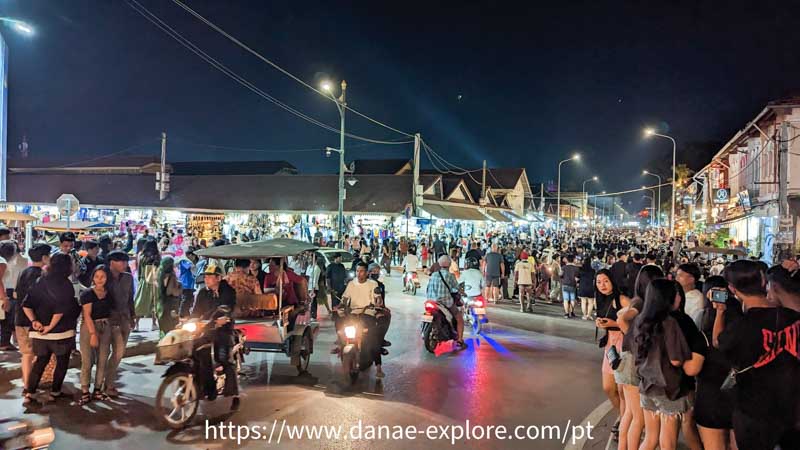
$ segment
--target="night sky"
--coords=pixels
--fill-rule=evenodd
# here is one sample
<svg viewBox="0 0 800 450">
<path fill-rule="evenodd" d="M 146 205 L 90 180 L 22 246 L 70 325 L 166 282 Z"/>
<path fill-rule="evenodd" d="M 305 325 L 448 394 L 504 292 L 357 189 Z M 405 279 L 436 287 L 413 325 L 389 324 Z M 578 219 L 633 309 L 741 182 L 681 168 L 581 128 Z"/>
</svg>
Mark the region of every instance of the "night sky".
<svg viewBox="0 0 800 450">
<path fill-rule="evenodd" d="M 605 182 L 592 188 L 613 191 L 642 185 L 641 169 L 667 158 L 672 148 L 667 140 L 644 141 L 641 128 L 652 124 L 679 140 L 679 160 L 705 160 L 685 151 L 689 147 L 713 153 L 771 100 L 800 93 L 800 29 L 795 22 L 800 10 L 797 2 L 579 2 L 542 6 L 537 2 L 297 2 L 185 0 L 187 4 L 276 63 L 315 86 L 325 78 L 347 80 L 349 105 L 403 131 L 418 132 L 438 153 L 461 167 L 478 167 L 484 158 L 494 167 L 526 166 L 532 183 L 555 178 L 556 163 L 578 149 L 585 156 L 581 165 L 564 165 L 563 180 L 580 189 L 579 182 L 596 174 Z M 135 147 L 128 154 L 158 154 L 160 131 L 169 133 L 169 160 L 208 160 L 287 159 L 305 172 L 333 172 L 336 164 L 320 151 L 278 152 L 235 151 L 196 145 L 203 144 L 266 150 L 306 150 L 338 145 L 338 135 L 297 118 L 238 85 L 180 45 L 132 9 L 124 0 L 1 0 L 1 14 L 27 20 L 36 27 L 35 37 L 23 37 L 4 26 L 1 30 L 10 48 L 9 154 L 14 155 L 25 134 L 32 156 L 57 162 L 78 161 Z M 336 106 L 240 49 L 168 0 L 137 0 L 184 36 L 268 94 L 338 129 Z M 349 159 L 411 157 L 412 145 L 372 146 L 348 139 Z M 380 140 L 400 140 L 404 137 L 349 114 L 347 131 Z M 670 167 L 647 167 L 667 175 Z"/>
</svg>

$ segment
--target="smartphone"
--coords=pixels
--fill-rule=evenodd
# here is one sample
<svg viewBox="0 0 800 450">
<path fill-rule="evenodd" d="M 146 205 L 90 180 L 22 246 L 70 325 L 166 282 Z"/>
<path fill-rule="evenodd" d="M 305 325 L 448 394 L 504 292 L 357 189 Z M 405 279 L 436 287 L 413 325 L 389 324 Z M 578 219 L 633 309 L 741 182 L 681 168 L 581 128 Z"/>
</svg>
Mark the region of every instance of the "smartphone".
<svg viewBox="0 0 800 450">
<path fill-rule="evenodd" d="M 728 294 L 727 290 L 723 290 L 715 289 L 712 292 L 711 297 L 711 301 L 717 303 L 726 303 L 728 298 Z"/>
</svg>

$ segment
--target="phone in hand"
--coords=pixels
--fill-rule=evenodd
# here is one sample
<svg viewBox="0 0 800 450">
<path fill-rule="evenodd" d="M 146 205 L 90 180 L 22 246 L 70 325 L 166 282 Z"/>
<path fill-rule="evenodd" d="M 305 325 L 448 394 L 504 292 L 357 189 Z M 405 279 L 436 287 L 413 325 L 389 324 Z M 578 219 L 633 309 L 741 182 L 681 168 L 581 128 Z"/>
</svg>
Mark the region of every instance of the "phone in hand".
<svg viewBox="0 0 800 450">
<path fill-rule="evenodd" d="M 728 292 L 727 290 L 717 289 L 713 289 L 711 295 L 711 301 L 717 303 L 726 303 L 728 298 Z"/>
</svg>

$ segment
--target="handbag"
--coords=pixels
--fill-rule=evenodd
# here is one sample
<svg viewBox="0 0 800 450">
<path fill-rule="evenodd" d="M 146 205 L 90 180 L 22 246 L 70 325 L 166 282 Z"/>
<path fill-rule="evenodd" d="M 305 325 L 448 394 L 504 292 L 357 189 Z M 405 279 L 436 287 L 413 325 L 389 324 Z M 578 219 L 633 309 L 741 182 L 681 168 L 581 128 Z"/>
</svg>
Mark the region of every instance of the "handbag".
<svg viewBox="0 0 800 450">
<path fill-rule="evenodd" d="M 440 270 L 439 272 L 437 272 L 440 276 L 443 282 L 447 288 L 453 300 L 456 307 L 462 307 L 463 305 L 463 300 L 462 300 L 460 292 L 456 292 L 454 293 L 445 280 Z"/>
</svg>

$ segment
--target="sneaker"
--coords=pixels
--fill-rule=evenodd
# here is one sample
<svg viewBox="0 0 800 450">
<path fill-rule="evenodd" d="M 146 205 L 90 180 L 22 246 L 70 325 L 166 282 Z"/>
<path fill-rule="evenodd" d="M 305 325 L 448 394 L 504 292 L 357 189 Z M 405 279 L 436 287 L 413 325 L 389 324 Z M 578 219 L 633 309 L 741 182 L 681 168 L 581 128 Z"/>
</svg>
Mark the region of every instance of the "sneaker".
<svg viewBox="0 0 800 450">
<path fill-rule="evenodd" d="M 376 370 L 376 372 L 375 377 L 380 379 L 384 378 L 385 374 L 384 373 L 380 367 L 379 366 Z"/>
<path fill-rule="evenodd" d="M 564 318 L 565 318 L 569 319 L 570 317 L 571 316 L 567 313 L 568 314 L 564 314 Z"/>
</svg>

